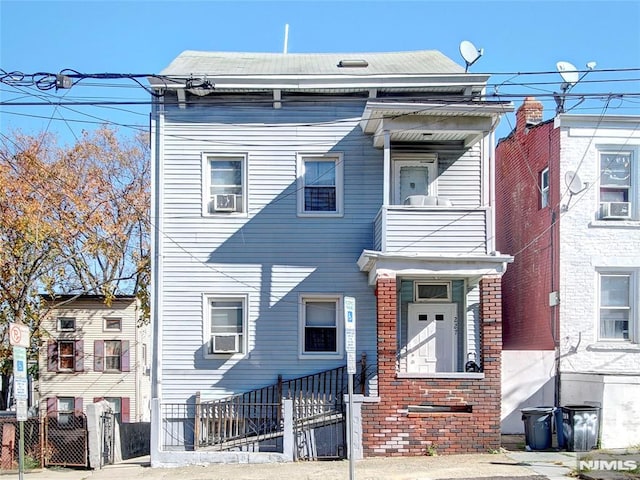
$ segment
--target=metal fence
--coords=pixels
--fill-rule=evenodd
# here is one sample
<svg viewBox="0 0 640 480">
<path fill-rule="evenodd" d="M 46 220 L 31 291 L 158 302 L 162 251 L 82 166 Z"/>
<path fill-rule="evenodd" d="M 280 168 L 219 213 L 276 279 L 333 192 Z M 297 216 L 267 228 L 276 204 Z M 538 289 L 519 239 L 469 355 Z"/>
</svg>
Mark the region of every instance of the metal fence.
<svg viewBox="0 0 640 480">
<path fill-rule="evenodd" d="M 196 436 L 195 431 L 196 418 L 195 411 L 196 409 L 194 404 L 175 403 L 163 403 L 161 407 L 161 412 L 163 428 L 163 450 L 180 450 L 189 451 L 194 450 Z"/>
<path fill-rule="evenodd" d="M 0 417 L 0 437 L 2 441 L 0 453 L 0 470 L 14 470 L 18 469 L 20 432 L 19 423 L 14 416 L 9 417 Z M 42 468 L 45 457 L 43 440 L 41 435 L 42 427 L 42 423 L 39 418 L 34 417 L 26 420 L 23 425 L 24 443 L 24 465 L 26 469 L 37 468 Z"/>
</svg>

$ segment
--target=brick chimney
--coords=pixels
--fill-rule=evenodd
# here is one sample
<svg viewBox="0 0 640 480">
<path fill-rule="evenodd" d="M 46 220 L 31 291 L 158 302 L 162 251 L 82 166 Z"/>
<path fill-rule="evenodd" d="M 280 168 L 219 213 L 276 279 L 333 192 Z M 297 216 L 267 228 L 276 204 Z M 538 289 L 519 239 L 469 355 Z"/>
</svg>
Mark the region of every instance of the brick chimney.
<svg viewBox="0 0 640 480">
<path fill-rule="evenodd" d="M 526 133 L 527 129 L 542 122 L 543 114 L 543 107 L 542 103 L 536 100 L 535 97 L 526 97 L 523 103 L 516 112 L 516 131 L 519 133 Z"/>
</svg>

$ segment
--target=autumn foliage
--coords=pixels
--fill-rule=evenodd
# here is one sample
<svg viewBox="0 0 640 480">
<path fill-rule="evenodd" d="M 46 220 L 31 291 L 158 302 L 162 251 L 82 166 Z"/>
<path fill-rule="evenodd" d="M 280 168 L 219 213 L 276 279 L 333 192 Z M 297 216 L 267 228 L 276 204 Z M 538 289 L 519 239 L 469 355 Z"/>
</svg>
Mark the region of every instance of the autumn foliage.
<svg viewBox="0 0 640 480">
<path fill-rule="evenodd" d="M 144 135 L 122 140 L 116 131 L 106 127 L 86 133 L 71 147 L 60 149 L 51 135 L 35 137 L 18 134 L 0 137 L 0 325 L 3 329 L 6 343 L 6 327 L 9 322 L 22 322 L 31 326 L 37 340 L 40 315 L 39 294 L 103 294 L 107 300 L 118 294 L 139 295 L 146 306 L 149 271 L 149 233 L 150 181 L 148 140 Z M 7 358 L 6 351 L 0 351 L 0 358 Z M 0 370 L 6 372 L 7 366 L 0 363 Z"/>
</svg>

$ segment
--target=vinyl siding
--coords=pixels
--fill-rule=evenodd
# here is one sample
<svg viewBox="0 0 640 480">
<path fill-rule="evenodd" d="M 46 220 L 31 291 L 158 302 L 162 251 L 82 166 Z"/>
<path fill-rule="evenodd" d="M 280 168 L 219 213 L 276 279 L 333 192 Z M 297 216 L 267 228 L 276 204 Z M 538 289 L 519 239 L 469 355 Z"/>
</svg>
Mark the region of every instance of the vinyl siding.
<svg viewBox="0 0 640 480">
<path fill-rule="evenodd" d="M 288 379 L 343 365 L 347 359 L 329 360 L 299 358 L 299 329 L 298 306 L 300 293 L 332 293 L 357 297 L 357 354 L 367 353 L 369 366 L 375 364 L 375 297 L 367 282 L 367 275 L 359 271 L 356 262 L 362 250 L 373 245 L 373 221 L 382 201 L 382 152 L 373 148 L 371 139 L 363 135 L 357 123 L 365 104 L 351 102 L 332 105 L 303 104 L 299 118 L 289 107 L 277 110 L 245 106 L 237 110 L 221 107 L 200 110 L 167 112 L 164 128 L 164 179 L 161 187 L 163 248 L 162 333 L 162 396 L 164 401 L 184 402 L 200 390 L 204 399 L 220 397 L 275 383 L 279 374 Z M 296 154 L 334 152 L 344 154 L 344 217 L 297 217 Z M 238 153 L 247 155 L 248 179 L 248 214 L 202 216 L 202 153 Z M 203 295 L 244 294 L 248 296 L 248 352 L 242 357 L 205 358 Z"/>
</svg>

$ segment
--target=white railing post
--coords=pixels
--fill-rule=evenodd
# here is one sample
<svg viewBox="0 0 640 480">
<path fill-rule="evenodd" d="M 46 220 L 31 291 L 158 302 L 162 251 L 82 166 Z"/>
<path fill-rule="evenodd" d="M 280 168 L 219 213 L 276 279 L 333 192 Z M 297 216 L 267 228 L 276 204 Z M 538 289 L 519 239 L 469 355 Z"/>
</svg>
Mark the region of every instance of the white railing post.
<svg viewBox="0 0 640 480">
<path fill-rule="evenodd" d="M 283 399 L 283 418 L 284 422 L 283 435 L 283 454 L 287 459 L 289 461 L 293 461 L 295 457 L 295 443 L 293 423 L 293 399 Z"/>
</svg>

